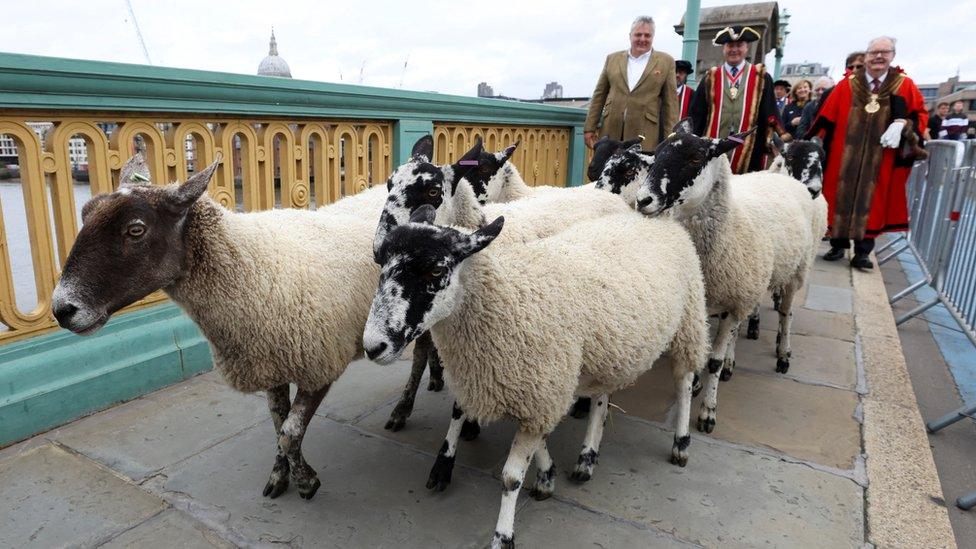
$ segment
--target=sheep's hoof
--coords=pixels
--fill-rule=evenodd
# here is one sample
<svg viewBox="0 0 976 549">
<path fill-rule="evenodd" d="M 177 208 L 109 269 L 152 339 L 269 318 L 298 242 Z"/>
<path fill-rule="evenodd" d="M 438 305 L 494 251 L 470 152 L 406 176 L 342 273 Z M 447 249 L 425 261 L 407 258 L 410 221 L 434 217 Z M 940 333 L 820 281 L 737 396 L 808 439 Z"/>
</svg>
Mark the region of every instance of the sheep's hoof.
<svg viewBox="0 0 976 549">
<path fill-rule="evenodd" d="M 719 379 L 721 380 L 719 381 L 725 382 L 732 378 L 733 370 L 731 369 L 723 368 L 721 371 Z"/>
<path fill-rule="evenodd" d="M 686 435 L 681 437 L 676 436 L 673 444 L 671 457 L 670 460 L 671 463 L 680 467 L 685 467 L 688 460 L 688 449 L 690 445 L 690 435 Z"/>
<path fill-rule="evenodd" d="M 480 434 L 481 429 L 479 423 L 476 421 L 464 420 L 459 436 L 462 440 L 469 441 L 475 440 Z"/>
<path fill-rule="evenodd" d="M 553 463 L 547 471 L 538 471 L 536 480 L 530 492 L 531 496 L 538 501 L 542 501 L 551 497 L 554 491 L 555 479 L 555 467 Z"/>
<path fill-rule="evenodd" d="M 709 416 L 707 417 L 699 417 L 697 423 L 697 431 L 707 433 L 709 434 L 713 432 L 714 428 L 716 422 L 714 417 Z"/>
<path fill-rule="evenodd" d="M 439 392 L 444 388 L 444 380 L 441 378 L 430 378 L 427 389 L 428 391 Z"/>
<path fill-rule="evenodd" d="M 752 340 L 758 340 L 759 336 L 759 325 L 760 321 L 759 317 L 749 317 L 746 338 Z"/>
<path fill-rule="evenodd" d="M 696 372 L 694 375 L 692 385 L 692 397 L 697 397 L 700 393 L 703 387 L 699 374 Z"/>
<path fill-rule="evenodd" d="M 790 367 L 790 363 L 788 359 L 783 359 L 781 358 L 777 360 L 776 372 L 781 373 L 787 373 Z"/>
<path fill-rule="evenodd" d="M 514 549 L 515 545 L 514 542 L 513 537 L 504 535 L 496 531 L 494 534 L 493 539 L 491 545 L 491 549 Z"/>
<path fill-rule="evenodd" d="M 301 481 L 297 482 L 299 495 L 303 499 L 308 500 L 312 499 L 317 491 L 320 487 L 321 483 L 317 476 L 312 476 L 306 478 Z"/>
<path fill-rule="evenodd" d="M 569 479 L 580 483 L 589 481 L 592 477 L 593 471 L 598 458 L 598 452 L 592 449 L 590 449 L 580 454 L 577 464 Z"/>
<path fill-rule="evenodd" d="M 425 487 L 435 492 L 443 492 L 451 482 L 455 459 L 454 455 L 449 457 L 439 452 L 430 473 Z"/>
<path fill-rule="evenodd" d="M 569 413 L 570 416 L 577 419 L 581 419 L 587 417 L 589 413 L 591 405 L 591 399 L 587 397 L 579 397 L 574 404 Z"/>
<path fill-rule="evenodd" d="M 405 424 L 407 418 L 402 416 L 395 416 L 390 418 L 387 422 L 384 427 L 387 430 L 395 432 L 402 430 Z"/>
<path fill-rule="evenodd" d="M 273 499 L 278 497 L 287 490 L 289 483 L 289 466 L 286 456 L 278 455 L 270 477 L 263 491 L 263 496 Z"/>
</svg>

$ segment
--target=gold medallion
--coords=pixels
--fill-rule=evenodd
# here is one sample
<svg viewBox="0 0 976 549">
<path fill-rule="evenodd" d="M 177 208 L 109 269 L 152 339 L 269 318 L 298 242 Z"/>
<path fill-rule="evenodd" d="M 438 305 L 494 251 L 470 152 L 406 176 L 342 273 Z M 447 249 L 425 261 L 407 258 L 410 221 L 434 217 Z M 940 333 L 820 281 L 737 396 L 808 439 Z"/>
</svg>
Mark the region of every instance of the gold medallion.
<svg viewBox="0 0 976 549">
<path fill-rule="evenodd" d="M 864 109 L 867 113 L 872 114 L 877 113 L 880 109 L 880 105 L 878 101 L 878 94 L 871 94 L 870 101 L 869 103 L 865 105 Z"/>
<path fill-rule="evenodd" d="M 734 99 L 737 97 L 739 91 L 738 87 L 730 87 L 729 92 L 731 98 Z"/>
</svg>

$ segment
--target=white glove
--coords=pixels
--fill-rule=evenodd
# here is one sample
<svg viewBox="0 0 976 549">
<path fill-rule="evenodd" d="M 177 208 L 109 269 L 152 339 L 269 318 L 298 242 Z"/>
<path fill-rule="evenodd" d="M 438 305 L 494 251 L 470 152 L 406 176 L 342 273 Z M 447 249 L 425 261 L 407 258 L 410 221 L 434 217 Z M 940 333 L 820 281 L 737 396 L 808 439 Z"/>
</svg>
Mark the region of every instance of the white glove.
<svg viewBox="0 0 976 549">
<path fill-rule="evenodd" d="M 883 147 L 890 148 L 897 148 L 900 144 L 902 132 L 905 125 L 905 121 L 894 121 L 889 126 L 880 139 L 880 143 Z"/>
</svg>

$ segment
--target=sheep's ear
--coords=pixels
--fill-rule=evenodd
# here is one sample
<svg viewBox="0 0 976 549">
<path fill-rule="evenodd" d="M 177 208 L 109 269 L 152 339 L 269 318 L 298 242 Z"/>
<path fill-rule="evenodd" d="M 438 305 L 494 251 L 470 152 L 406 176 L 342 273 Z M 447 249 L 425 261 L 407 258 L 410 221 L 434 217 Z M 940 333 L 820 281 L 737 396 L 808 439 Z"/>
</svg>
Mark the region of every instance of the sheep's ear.
<svg viewBox="0 0 976 549">
<path fill-rule="evenodd" d="M 504 217 L 500 216 L 490 223 L 470 234 L 471 235 L 462 236 L 455 248 L 455 254 L 462 259 L 480 251 L 490 244 L 500 233 L 504 224 Z"/>
<path fill-rule="evenodd" d="M 686 117 L 678 122 L 672 129 L 673 132 L 679 134 L 692 134 L 693 132 L 692 120 L 691 117 Z"/>
<path fill-rule="evenodd" d="M 773 133 L 771 141 L 774 149 L 774 153 L 780 154 L 785 153 L 788 145 L 782 140 L 778 134 Z"/>
<path fill-rule="evenodd" d="M 505 149 L 503 153 L 503 160 L 507 161 L 514 153 L 517 148 L 520 144 L 520 140 L 517 141 Z"/>
<path fill-rule="evenodd" d="M 620 148 L 633 150 L 636 145 L 638 150 L 643 140 L 643 136 L 637 136 L 639 137 L 629 140 L 625 141 L 620 144 Z"/>
<path fill-rule="evenodd" d="M 414 223 L 433 224 L 436 216 L 436 210 L 431 204 L 424 204 L 410 215 L 409 222 Z"/>
<path fill-rule="evenodd" d="M 631 152 L 640 153 L 642 149 L 640 142 L 625 147 L 626 151 Z M 622 149 L 624 148 L 623 146 Z"/>
<path fill-rule="evenodd" d="M 470 171 L 478 166 L 483 147 L 482 138 L 480 136 L 476 137 L 474 146 L 461 157 L 456 163 L 452 164 L 453 172 L 453 178 L 451 182 L 451 194 L 454 194 L 458 182 L 467 175 Z"/>
<path fill-rule="evenodd" d="M 212 177 L 215 172 L 220 160 L 217 160 L 207 167 L 195 174 L 174 190 L 170 191 L 167 197 L 167 201 L 172 210 L 178 212 L 184 212 L 204 194 Z"/>
<path fill-rule="evenodd" d="M 416 141 L 411 152 L 411 157 L 415 160 L 428 163 L 432 161 L 434 154 L 433 149 L 434 143 L 431 135 L 425 135 Z"/>
<path fill-rule="evenodd" d="M 814 136 L 809 140 L 813 143 L 819 146 L 819 147 L 823 147 L 823 143 L 822 139 L 818 136 Z"/>
<path fill-rule="evenodd" d="M 120 170 L 119 187 L 150 185 L 151 178 L 149 170 L 144 158 L 143 154 L 139 152 L 127 160 Z"/>
<path fill-rule="evenodd" d="M 756 131 L 758 127 L 754 127 L 746 131 L 736 134 L 732 134 L 727 137 L 726 138 L 714 141 L 710 149 L 710 155 L 714 158 L 726 153 L 742 145 L 747 137 Z"/>
</svg>

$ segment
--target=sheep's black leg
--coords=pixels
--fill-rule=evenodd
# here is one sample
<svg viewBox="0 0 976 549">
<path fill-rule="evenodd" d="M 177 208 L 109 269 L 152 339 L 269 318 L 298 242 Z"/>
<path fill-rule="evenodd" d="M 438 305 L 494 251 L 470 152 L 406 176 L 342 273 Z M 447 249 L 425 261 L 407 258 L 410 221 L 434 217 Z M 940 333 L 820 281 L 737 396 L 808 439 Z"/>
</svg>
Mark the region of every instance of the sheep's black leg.
<svg viewBox="0 0 976 549">
<path fill-rule="evenodd" d="M 391 414 L 390 418 L 385 426 L 385 430 L 400 431 L 404 426 L 413 409 L 416 395 L 423 374 L 428 362 L 428 357 L 432 354 L 433 346 L 429 332 L 425 332 L 416 340 L 414 349 L 411 373 L 400 399 Z"/>
<path fill-rule="evenodd" d="M 777 364 L 776 371 L 780 373 L 785 373 L 789 370 L 791 354 L 791 344 L 790 339 L 792 316 L 792 304 L 794 297 L 794 289 L 790 288 L 783 292 L 777 307 L 780 320 L 776 346 Z"/>
<path fill-rule="evenodd" d="M 447 433 L 430 472 L 426 487 L 434 491 L 443 491 L 451 481 L 456 455 L 458 443 L 463 426 L 466 422 L 464 413 L 455 401 L 452 410 L 452 418 Z"/>
<path fill-rule="evenodd" d="M 276 435 L 280 438 L 282 426 L 290 411 L 289 384 L 282 384 L 266 391 L 269 409 L 275 429 Z M 289 480 L 289 466 L 287 458 L 279 449 L 275 463 L 269 479 L 263 491 L 264 497 L 276 498 L 287 489 Z"/>
<path fill-rule="evenodd" d="M 760 315 L 759 307 L 758 305 L 748 317 L 748 321 L 746 339 L 757 340 L 759 339 Z"/>
<path fill-rule="evenodd" d="M 283 422 L 279 439 L 279 452 L 285 454 L 290 468 L 290 479 L 298 487 L 299 495 L 304 499 L 311 499 L 321 485 L 316 473 L 305 461 L 301 452 L 301 446 L 308 424 L 330 388 L 330 384 L 314 391 L 306 391 L 299 389 L 293 402 L 287 419 Z"/>
<path fill-rule="evenodd" d="M 442 390 L 444 386 L 443 371 L 443 367 L 440 360 L 438 351 L 431 341 L 428 362 L 430 374 L 429 377 L 428 390 L 438 392 Z M 430 337 L 428 331 L 428 338 Z"/>
</svg>

